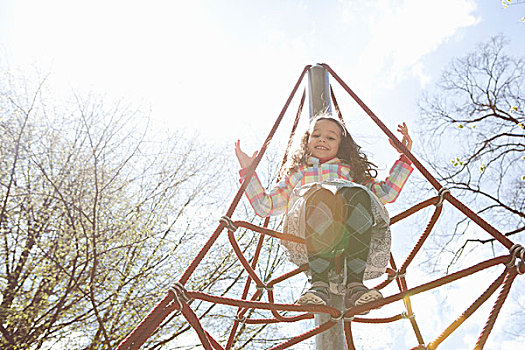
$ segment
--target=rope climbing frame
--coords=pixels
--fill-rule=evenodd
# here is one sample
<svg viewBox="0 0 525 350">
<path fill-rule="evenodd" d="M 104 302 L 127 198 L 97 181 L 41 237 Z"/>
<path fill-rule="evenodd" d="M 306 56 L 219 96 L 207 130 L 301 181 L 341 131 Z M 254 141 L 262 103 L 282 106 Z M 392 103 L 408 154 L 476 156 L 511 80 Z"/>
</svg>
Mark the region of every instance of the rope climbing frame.
<svg viewBox="0 0 525 350">
<path fill-rule="evenodd" d="M 275 302 L 274 286 L 307 270 L 307 264 L 264 283 L 256 271 L 259 256 L 266 237 L 304 243 L 304 239 L 284 232 L 275 231 L 268 228 L 268 218 L 261 227 L 245 221 L 235 221 L 231 218 L 244 192 L 304 78 L 311 66 L 305 66 L 252 165 L 248 169 L 245 179 L 217 227 L 178 281 L 165 296 L 120 344 L 116 350 L 130 350 L 139 349 L 171 313 L 178 310 L 197 334 L 205 350 L 227 350 L 232 348 L 239 326 L 284 322 L 294 322 L 313 318 L 313 313 L 323 313 L 329 315 L 328 321 L 302 334 L 297 335 L 270 349 L 286 349 L 329 329 L 342 320 L 344 324 L 346 344 L 349 350 L 355 349 L 351 323 L 357 322 L 373 324 L 394 322 L 408 318 L 418 343 L 413 349 L 435 349 L 500 288 L 500 292 L 474 348 L 482 350 L 516 277 L 525 273 L 525 248 L 514 243 L 457 199 L 431 175 L 417 159 L 327 64 L 321 64 L 392 141 L 397 148 L 402 150 L 424 177 L 437 190 L 437 196 L 427 199 L 392 217 L 390 223 L 392 225 L 427 207 L 434 205 L 434 211 L 418 241 L 398 269 L 392 254 L 385 280 L 374 288 L 382 289 L 395 280 L 399 289 L 399 293 L 362 305 L 341 311 L 329 306 L 284 304 Z M 426 241 L 440 217 L 444 202 L 448 202 L 477 224 L 509 250 L 509 254 L 496 257 L 415 287 L 409 288 L 405 278 L 409 266 Z M 498 265 L 503 265 L 505 269 L 470 306 L 435 339 L 426 344 L 412 309 L 411 296 L 434 289 Z M 186 290 L 185 286 L 195 270 L 225 229 L 234 252 L 248 275 L 242 295 L 237 299 Z M 189 304 L 196 299 L 238 308 L 226 345 L 222 345 L 203 328 L 199 319 Z M 261 233 L 253 257 L 247 258 L 238 245 L 235 234 L 239 227 Z M 362 313 L 401 300 L 407 310 L 399 314 L 381 318 L 367 318 L 356 316 Z M 258 319 L 245 317 L 250 309 L 269 310 L 274 318 Z M 305 98 L 303 93 L 282 165 L 286 162 L 291 139 L 295 133 Z M 332 96 L 338 116 L 343 119 L 332 89 Z M 247 296 L 253 281 L 256 287 L 255 294 Z M 266 292 L 268 302 L 257 301 Z M 284 312 L 293 314 L 284 316 Z"/>
</svg>

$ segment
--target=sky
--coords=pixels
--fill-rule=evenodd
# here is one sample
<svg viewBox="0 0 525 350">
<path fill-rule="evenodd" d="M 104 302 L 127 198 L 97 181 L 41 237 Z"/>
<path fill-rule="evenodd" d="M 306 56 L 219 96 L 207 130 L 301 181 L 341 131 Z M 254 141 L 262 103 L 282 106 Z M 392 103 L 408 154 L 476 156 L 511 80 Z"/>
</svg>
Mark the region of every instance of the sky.
<svg viewBox="0 0 525 350">
<path fill-rule="evenodd" d="M 520 5 L 503 9 L 500 1 L 445 0 L 441 1 L 393 0 L 365 1 L 216 1 L 206 0 L 184 1 L 62 1 L 1 0 L 0 5 L 0 47 L 10 66 L 38 66 L 42 72 L 51 72 L 48 84 L 67 95 L 72 92 L 94 92 L 135 102 L 151 109 L 151 117 L 168 129 L 197 129 L 205 140 L 229 144 L 240 138 L 247 151 L 258 149 L 274 122 L 305 65 L 326 62 L 393 131 L 400 121 L 406 121 L 413 130 L 417 123 L 416 101 L 422 90 L 430 87 L 449 60 L 474 48 L 477 43 L 499 33 L 503 33 L 518 47 L 524 26 L 519 20 L 524 15 Z M 337 85 L 333 87 L 352 131 L 365 149 L 369 148 L 381 168 L 389 168 L 390 157 L 396 154 L 362 112 Z M 279 141 L 286 136 L 300 95 L 289 108 L 290 113 L 276 137 Z"/>
<path fill-rule="evenodd" d="M 35 69 L 50 73 L 47 84 L 60 96 L 66 96 L 73 91 L 80 93 L 96 92 L 115 99 L 121 98 L 148 107 L 153 120 L 167 130 L 198 131 L 201 138 L 211 143 L 231 145 L 239 138 L 247 152 L 258 149 L 273 124 L 304 67 L 309 64 L 327 63 L 392 131 L 399 122 L 406 121 L 411 131 L 418 126 L 417 101 L 423 92 L 429 91 L 451 59 L 465 55 L 490 37 L 502 33 L 509 39 L 511 52 L 522 53 L 525 42 L 525 4 L 512 5 L 505 9 L 500 0 L 378 0 L 374 1 L 340 0 L 313 1 L 301 0 L 220 0 L 165 1 L 105 0 L 80 1 L 72 0 L 0 0 L 0 61 L 12 68 L 24 70 Z M 336 83 L 332 81 L 337 98 L 350 131 L 381 168 L 388 170 L 395 153 L 379 130 Z M 276 139 L 281 142 L 289 131 L 300 95 L 293 102 Z M 479 335 L 473 325 L 473 334 L 468 331 L 462 340 Z M 503 344 L 506 338 L 502 335 L 491 344 Z M 417 156 L 417 134 L 413 134 L 414 152 Z M 465 343 L 458 348 L 472 348 Z"/>
</svg>

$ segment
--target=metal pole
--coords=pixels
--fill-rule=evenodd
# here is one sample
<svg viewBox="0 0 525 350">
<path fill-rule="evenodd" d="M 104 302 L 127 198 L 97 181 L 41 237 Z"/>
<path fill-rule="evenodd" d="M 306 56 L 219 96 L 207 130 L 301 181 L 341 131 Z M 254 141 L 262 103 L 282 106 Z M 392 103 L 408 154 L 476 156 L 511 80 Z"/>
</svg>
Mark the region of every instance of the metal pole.
<svg viewBox="0 0 525 350">
<path fill-rule="evenodd" d="M 330 96 L 330 88 L 328 71 L 322 66 L 318 64 L 311 67 L 308 72 L 309 108 L 310 121 L 316 116 L 320 114 L 331 114 L 332 110 Z"/>
<path fill-rule="evenodd" d="M 322 65 L 313 65 L 309 70 L 308 74 L 309 100 L 309 113 L 310 121 L 320 114 L 331 114 L 332 110 L 330 96 L 330 89 L 328 72 Z M 341 320 L 330 329 L 316 336 L 315 341 L 315 350 L 346 350 L 343 321 Z M 329 305 L 342 311 L 344 310 L 343 301 L 343 297 L 339 295 L 332 295 Z M 326 322 L 330 319 L 330 315 L 322 314 L 315 314 L 315 325 L 317 326 Z"/>
<path fill-rule="evenodd" d="M 344 327 L 343 320 L 341 320 L 335 325 L 326 331 L 316 335 L 315 342 L 315 350 L 347 350 L 344 334 Z M 342 311 L 344 310 L 343 304 L 344 306 L 343 297 L 340 295 L 331 295 L 330 306 L 338 309 Z M 315 314 L 315 325 L 318 326 L 330 320 L 330 315 L 324 314 Z"/>
</svg>

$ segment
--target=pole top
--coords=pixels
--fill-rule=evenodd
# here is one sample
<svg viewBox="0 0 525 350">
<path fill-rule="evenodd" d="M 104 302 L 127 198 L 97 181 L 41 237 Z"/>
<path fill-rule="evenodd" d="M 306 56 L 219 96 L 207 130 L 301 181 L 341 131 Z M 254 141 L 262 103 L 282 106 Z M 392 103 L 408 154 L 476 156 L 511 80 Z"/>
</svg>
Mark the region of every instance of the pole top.
<svg viewBox="0 0 525 350">
<path fill-rule="evenodd" d="M 312 66 L 311 66 L 308 72 L 309 109 L 309 113 L 310 121 L 320 114 L 331 114 L 332 110 L 330 96 L 330 91 L 329 76 L 328 71 L 320 64 L 318 63 Z"/>
</svg>

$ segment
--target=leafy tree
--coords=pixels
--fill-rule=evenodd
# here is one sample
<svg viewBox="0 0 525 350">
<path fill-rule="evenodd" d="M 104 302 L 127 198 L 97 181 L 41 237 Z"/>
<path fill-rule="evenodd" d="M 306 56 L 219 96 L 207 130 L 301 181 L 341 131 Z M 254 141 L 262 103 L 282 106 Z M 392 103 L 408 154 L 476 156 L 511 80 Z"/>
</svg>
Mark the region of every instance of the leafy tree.
<svg viewBox="0 0 525 350">
<path fill-rule="evenodd" d="M 512 236 L 519 241 L 525 230 L 525 100 L 523 94 L 525 86 L 525 57 L 512 57 L 504 51 L 507 43 L 504 37 L 499 35 L 479 45 L 475 51 L 455 60 L 445 69 L 433 95 L 427 95 L 420 101 L 420 110 L 422 117 L 420 136 L 425 140 L 426 159 L 442 184 L 451 189 L 453 194 L 459 197 L 479 214 L 507 236 Z M 464 219 L 459 221 L 443 249 L 454 249 L 451 264 L 460 257 L 466 248 L 475 243 L 494 243 L 492 238 L 482 239 L 465 238 L 471 221 Z M 457 247 L 452 245 L 459 238 L 461 243 Z"/>
<path fill-rule="evenodd" d="M 0 337 L 0 349 L 35 349 L 59 347 L 71 349 L 113 349 L 162 297 L 189 264 L 221 214 L 229 187 L 216 180 L 228 164 L 223 158 L 223 153 L 199 142 L 197 137 L 183 137 L 181 131 L 165 138 L 148 131 L 148 118 L 139 110 L 120 103 L 107 105 L 102 98 L 91 96 L 58 103 L 47 98 L 43 78 L 37 87 L 5 73 L 4 85 L 0 87 Z M 234 254 L 223 241 L 207 258 L 189 282 L 187 288 L 224 294 L 231 290 L 242 276 Z M 189 330 L 188 324 L 176 312 L 149 341 L 148 347 L 159 348 Z M 193 307 L 200 317 L 211 316 L 212 324 L 226 315 L 212 305 L 193 303 Z M 244 250 L 251 249 L 256 236 L 240 231 L 239 238 Z"/>
</svg>

